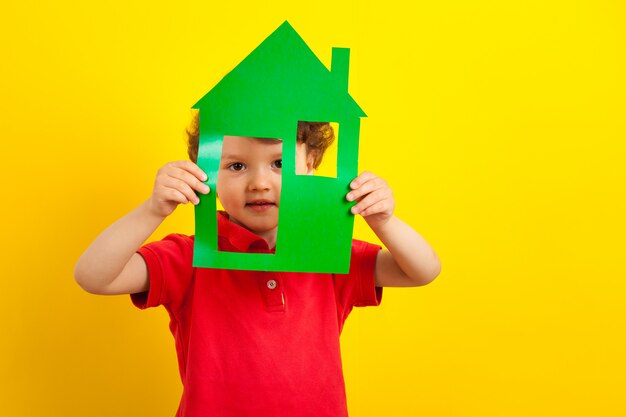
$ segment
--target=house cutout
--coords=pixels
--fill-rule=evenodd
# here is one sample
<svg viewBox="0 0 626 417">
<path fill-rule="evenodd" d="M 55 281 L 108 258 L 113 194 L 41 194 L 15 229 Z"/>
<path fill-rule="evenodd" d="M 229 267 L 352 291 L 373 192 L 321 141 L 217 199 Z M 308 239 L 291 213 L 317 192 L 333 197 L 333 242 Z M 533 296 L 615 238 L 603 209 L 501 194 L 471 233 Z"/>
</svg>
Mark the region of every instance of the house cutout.
<svg viewBox="0 0 626 417">
<path fill-rule="evenodd" d="M 348 93 L 349 48 L 333 48 L 331 70 L 325 67 L 289 23 L 285 21 L 264 41 L 192 107 L 199 110 L 200 130 L 198 164 L 208 175 L 207 185 L 215 191 L 223 139 L 226 135 L 264 138 L 281 138 L 283 142 L 283 160 L 279 223 L 275 254 L 239 253 L 217 251 L 216 192 L 200 196 L 200 202 L 195 208 L 196 229 L 193 265 L 197 267 L 249 270 L 335 273 L 347 273 L 349 269 L 354 216 L 350 212 L 351 203 L 344 198 L 349 190 L 349 183 L 357 176 L 360 118 L 366 115 Z M 295 175 L 295 153 L 297 125 L 299 120 L 333 122 L 341 125 L 341 141 L 337 144 L 337 178 Z"/>
</svg>

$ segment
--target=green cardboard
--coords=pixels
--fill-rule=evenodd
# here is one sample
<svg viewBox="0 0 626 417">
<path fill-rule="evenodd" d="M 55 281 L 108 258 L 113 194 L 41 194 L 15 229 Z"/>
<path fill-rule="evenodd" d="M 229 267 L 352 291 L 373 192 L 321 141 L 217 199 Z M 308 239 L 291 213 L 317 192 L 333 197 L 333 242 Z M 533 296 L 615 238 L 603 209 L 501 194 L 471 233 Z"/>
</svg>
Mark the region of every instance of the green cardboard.
<svg viewBox="0 0 626 417">
<path fill-rule="evenodd" d="M 347 273 L 349 269 L 354 216 L 350 212 L 352 204 L 344 198 L 350 189 L 349 184 L 357 175 L 360 118 L 366 115 L 348 93 L 349 48 L 333 48 L 331 72 L 324 66 L 289 23 L 285 21 L 275 31 L 192 107 L 199 110 L 200 130 L 198 164 L 208 175 L 207 183 L 212 191 L 206 195 L 199 195 L 201 201 L 195 208 L 196 229 L 193 265 L 197 267 L 248 270 L 333 273 Z M 264 138 L 279 138 L 283 140 L 283 157 L 282 180 L 276 248 L 275 254 L 254 254 L 217 251 L 216 183 L 223 138 L 228 135 Z M 338 144 L 336 178 L 295 174 L 296 135 L 298 121 L 337 122 L 341 130 L 341 139 Z"/>
</svg>

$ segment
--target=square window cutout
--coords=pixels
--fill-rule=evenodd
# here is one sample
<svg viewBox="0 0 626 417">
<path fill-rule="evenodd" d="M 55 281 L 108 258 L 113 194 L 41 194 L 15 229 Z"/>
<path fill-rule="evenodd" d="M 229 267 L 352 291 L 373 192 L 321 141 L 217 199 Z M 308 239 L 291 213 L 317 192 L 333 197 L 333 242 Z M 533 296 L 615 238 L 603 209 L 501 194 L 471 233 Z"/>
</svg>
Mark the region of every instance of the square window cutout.
<svg viewBox="0 0 626 417">
<path fill-rule="evenodd" d="M 314 170 L 313 175 L 333 178 L 337 178 L 337 157 L 339 134 L 339 124 L 335 122 L 313 122 L 299 121 L 297 136 L 298 142 L 302 137 L 308 145 L 309 153 L 313 152 L 314 163 L 320 164 Z"/>
</svg>

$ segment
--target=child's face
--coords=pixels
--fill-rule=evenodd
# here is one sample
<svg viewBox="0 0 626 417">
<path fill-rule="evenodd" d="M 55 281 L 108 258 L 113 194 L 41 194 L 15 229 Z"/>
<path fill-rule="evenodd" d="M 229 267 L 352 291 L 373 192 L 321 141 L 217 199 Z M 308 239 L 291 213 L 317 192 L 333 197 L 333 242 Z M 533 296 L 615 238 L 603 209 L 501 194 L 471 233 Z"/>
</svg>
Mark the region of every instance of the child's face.
<svg viewBox="0 0 626 417">
<path fill-rule="evenodd" d="M 217 194 L 225 210 L 229 215 L 232 221 L 241 225 L 267 240 L 270 246 L 274 246 L 276 237 L 281 187 L 282 163 L 282 141 L 246 137 L 224 136 L 222 154 L 217 181 Z M 307 161 L 306 145 L 299 143 L 296 149 L 296 174 L 312 174 L 313 170 L 310 162 Z"/>
</svg>

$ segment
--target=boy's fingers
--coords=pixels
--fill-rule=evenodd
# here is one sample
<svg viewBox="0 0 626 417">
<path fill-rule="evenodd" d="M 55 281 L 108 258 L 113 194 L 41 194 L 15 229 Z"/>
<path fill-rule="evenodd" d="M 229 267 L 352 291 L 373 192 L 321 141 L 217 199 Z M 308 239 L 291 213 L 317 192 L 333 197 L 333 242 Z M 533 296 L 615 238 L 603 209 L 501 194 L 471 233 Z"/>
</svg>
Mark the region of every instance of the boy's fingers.
<svg viewBox="0 0 626 417">
<path fill-rule="evenodd" d="M 382 213 L 386 212 L 388 210 L 387 203 L 384 201 L 379 201 L 379 202 L 369 207 L 361 212 L 360 214 L 364 217 L 375 214 Z"/>
<path fill-rule="evenodd" d="M 354 189 L 358 188 L 366 182 L 376 177 L 374 174 L 368 171 L 364 171 L 351 182 L 350 185 L 351 188 Z"/>
<path fill-rule="evenodd" d="M 195 176 L 190 173 L 190 172 L 180 168 L 175 168 L 170 172 L 170 176 L 185 182 L 187 184 L 192 188 L 199 192 L 206 194 L 210 191 L 210 187 L 202 182 Z"/>
<path fill-rule="evenodd" d="M 185 204 L 189 201 L 188 200 L 181 192 L 175 189 L 169 188 L 165 189 L 164 189 L 161 196 L 164 202 L 173 202 L 181 204 Z"/>
<path fill-rule="evenodd" d="M 354 189 L 347 194 L 346 197 L 348 201 L 353 201 L 374 191 L 380 189 L 384 188 L 386 186 L 386 182 L 380 178 L 375 177 L 361 184 L 358 188 Z"/>
<path fill-rule="evenodd" d="M 181 180 L 173 177 L 168 177 L 162 181 L 162 185 L 167 189 L 172 189 L 178 192 L 183 195 L 186 199 L 185 204 L 188 200 L 196 204 L 199 202 L 199 198 L 188 184 Z"/>
<path fill-rule="evenodd" d="M 370 212 L 367 214 L 372 214 L 371 208 L 377 206 L 379 202 L 383 202 L 387 201 L 384 205 L 388 205 L 388 202 L 392 194 L 383 189 L 379 189 L 371 193 L 366 196 L 353 207 L 351 211 L 355 214 L 359 214 L 365 215 L 364 212 Z"/>
<path fill-rule="evenodd" d="M 175 161 L 168 164 L 170 166 L 176 168 L 181 169 L 190 173 L 194 176 L 201 181 L 206 181 L 208 177 L 199 167 L 198 165 L 190 161 L 186 160 L 181 160 L 179 161 Z"/>
</svg>

